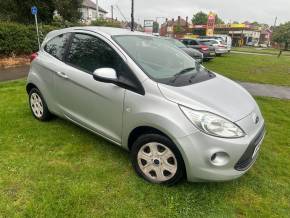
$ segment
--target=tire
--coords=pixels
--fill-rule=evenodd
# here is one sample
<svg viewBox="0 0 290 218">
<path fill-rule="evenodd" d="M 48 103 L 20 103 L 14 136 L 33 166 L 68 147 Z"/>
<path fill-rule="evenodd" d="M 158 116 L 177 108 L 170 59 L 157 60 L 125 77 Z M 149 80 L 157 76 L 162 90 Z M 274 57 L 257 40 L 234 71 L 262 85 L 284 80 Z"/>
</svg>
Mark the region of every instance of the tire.
<svg viewBox="0 0 290 218">
<path fill-rule="evenodd" d="M 32 113 L 35 118 L 41 121 L 47 121 L 51 119 L 52 118 L 52 114 L 49 111 L 46 103 L 42 95 L 38 89 L 36 88 L 32 88 L 29 93 L 29 105 Z"/>
<path fill-rule="evenodd" d="M 181 155 L 175 144 L 171 140 L 166 137 L 162 135 L 156 134 L 146 134 L 139 137 L 133 144 L 131 151 L 132 165 L 138 175 L 148 181 L 152 183 L 162 184 L 169 185 L 174 185 L 182 179 L 185 174 L 185 169 L 183 160 Z"/>
</svg>

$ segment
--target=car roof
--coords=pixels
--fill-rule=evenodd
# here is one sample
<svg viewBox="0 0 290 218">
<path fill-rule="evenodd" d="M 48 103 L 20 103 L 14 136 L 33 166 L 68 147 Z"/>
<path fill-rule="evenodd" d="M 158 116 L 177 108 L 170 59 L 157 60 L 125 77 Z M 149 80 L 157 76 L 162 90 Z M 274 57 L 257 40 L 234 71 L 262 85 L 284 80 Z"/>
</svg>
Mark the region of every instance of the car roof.
<svg viewBox="0 0 290 218">
<path fill-rule="evenodd" d="M 140 35 L 152 37 L 156 37 L 155 36 L 137 31 L 132 31 L 128 29 L 117 28 L 109 27 L 89 26 L 84 26 L 82 27 L 72 27 L 56 30 L 49 32 L 45 38 L 44 42 L 43 40 L 43 44 L 44 44 L 52 38 L 58 35 L 66 33 L 73 31 L 88 31 L 97 33 L 106 37 L 109 38 L 112 36 L 123 35 Z"/>
<path fill-rule="evenodd" d="M 73 30 L 77 30 L 90 31 L 98 33 L 109 36 L 122 35 L 142 35 L 151 36 L 151 35 L 144 33 L 136 31 L 132 31 L 128 29 L 119 28 L 109 27 L 90 26 L 84 26 L 86 27 L 72 27 L 60 30 L 58 31 L 68 32 Z"/>
</svg>

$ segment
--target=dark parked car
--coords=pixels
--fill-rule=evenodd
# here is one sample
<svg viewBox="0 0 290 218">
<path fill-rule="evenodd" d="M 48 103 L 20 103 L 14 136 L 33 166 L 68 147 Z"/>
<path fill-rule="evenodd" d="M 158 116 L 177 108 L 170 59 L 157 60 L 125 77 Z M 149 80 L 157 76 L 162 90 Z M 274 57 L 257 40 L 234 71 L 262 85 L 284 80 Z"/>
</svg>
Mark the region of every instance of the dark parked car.
<svg viewBox="0 0 290 218">
<path fill-rule="evenodd" d="M 175 45 L 177 47 L 181 49 L 196 60 L 200 63 L 202 62 L 204 58 L 203 53 L 197 50 L 198 49 L 190 48 L 186 47 L 184 44 L 179 41 L 179 40 L 167 37 L 163 37 L 163 39 L 164 39 Z"/>
<path fill-rule="evenodd" d="M 199 40 L 195 39 L 188 39 L 182 38 L 184 39 L 180 39 L 180 40 L 183 44 L 189 48 L 193 48 L 196 49 L 202 53 L 203 53 L 204 59 L 206 61 L 213 59 L 215 56 L 215 48 L 213 46 L 209 46 L 202 44 Z"/>
</svg>

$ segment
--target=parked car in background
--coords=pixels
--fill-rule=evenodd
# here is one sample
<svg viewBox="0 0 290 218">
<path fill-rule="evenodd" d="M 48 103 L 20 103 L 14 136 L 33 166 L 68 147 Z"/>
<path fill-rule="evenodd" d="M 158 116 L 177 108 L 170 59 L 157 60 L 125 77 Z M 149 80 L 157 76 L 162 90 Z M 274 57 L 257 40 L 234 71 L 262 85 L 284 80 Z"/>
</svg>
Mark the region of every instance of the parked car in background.
<svg viewBox="0 0 290 218">
<path fill-rule="evenodd" d="M 183 43 L 176 39 L 167 37 L 161 37 L 171 43 L 177 47 L 181 49 L 196 60 L 200 63 L 202 62 L 204 57 L 202 52 L 201 52 L 196 49 L 186 47 Z"/>
<path fill-rule="evenodd" d="M 200 41 L 196 39 L 192 39 L 182 38 L 184 39 L 180 39 L 180 40 L 185 46 L 189 48 L 193 48 L 196 49 L 202 53 L 203 53 L 204 60 L 207 61 L 212 59 L 215 58 L 215 50 L 213 46 L 208 46 L 201 43 L 200 42 Z"/>
<path fill-rule="evenodd" d="M 228 50 L 226 46 L 223 42 L 222 40 L 216 39 L 201 39 L 200 42 L 202 44 L 210 46 L 213 46 L 215 51 L 216 56 L 220 56 L 224 54 L 227 54 L 228 52 Z"/>
<path fill-rule="evenodd" d="M 103 137 L 113 143 L 131 152 L 132 165 L 137 174 L 149 182 L 163 184 L 173 184 L 185 178 L 190 181 L 223 181 L 235 179 L 245 174 L 253 165 L 257 158 L 265 134 L 264 121 L 258 105 L 250 94 L 238 84 L 197 64 L 190 56 L 175 46 L 158 37 L 139 32 L 116 28 L 87 26 L 57 30 L 50 32 L 44 40 L 39 51 L 31 56 L 31 64 L 27 81 L 26 90 L 28 94 L 29 106 L 34 117 L 40 121 L 46 121 L 54 114 Z M 108 154 L 105 158 L 113 158 Z M 49 127 L 55 128 L 53 124 Z"/>
<path fill-rule="evenodd" d="M 201 36 L 198 38 L 207 39 L 216 39 L 220 40 L 226 45 L 228 52 L 230 52 L 232 47 L 232 38 L 230 36 L 226 35 L 215 35 L 213 36 Z"/>
</svg>

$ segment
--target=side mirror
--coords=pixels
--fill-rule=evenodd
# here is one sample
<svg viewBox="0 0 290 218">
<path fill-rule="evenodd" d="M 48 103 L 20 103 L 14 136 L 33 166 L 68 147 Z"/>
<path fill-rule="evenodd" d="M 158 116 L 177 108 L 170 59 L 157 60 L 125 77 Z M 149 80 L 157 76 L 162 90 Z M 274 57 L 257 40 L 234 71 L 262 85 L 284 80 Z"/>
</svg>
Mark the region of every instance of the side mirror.
<svg viewBox="0 0 290 218">
<path fill-rule="evenodd" d="M 97 81 L 103 82 L 106 83 L 114 83 L 114 84 L 118 82 L 117 74 L 115 70 L 111 68 L 98 68 L 100 69 L 96 69 L 93 73 L 93 78 Z"/>
</svg>

